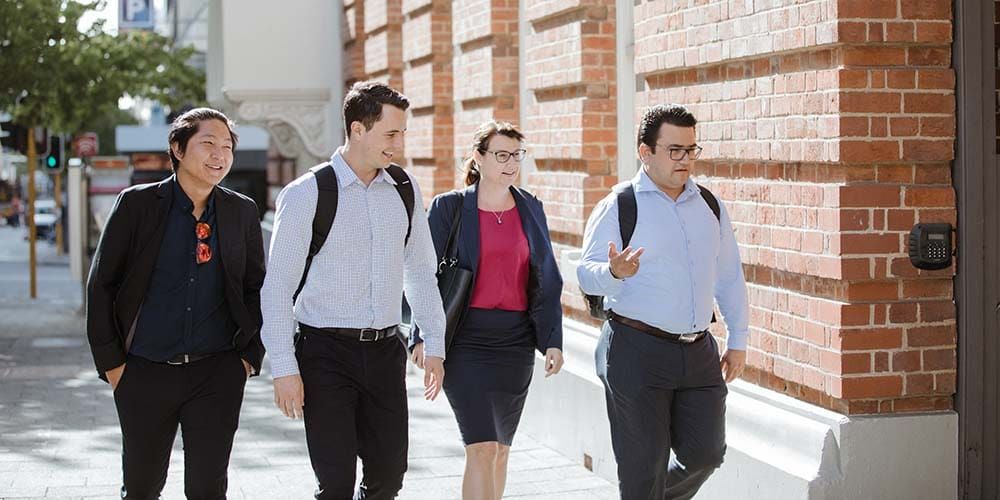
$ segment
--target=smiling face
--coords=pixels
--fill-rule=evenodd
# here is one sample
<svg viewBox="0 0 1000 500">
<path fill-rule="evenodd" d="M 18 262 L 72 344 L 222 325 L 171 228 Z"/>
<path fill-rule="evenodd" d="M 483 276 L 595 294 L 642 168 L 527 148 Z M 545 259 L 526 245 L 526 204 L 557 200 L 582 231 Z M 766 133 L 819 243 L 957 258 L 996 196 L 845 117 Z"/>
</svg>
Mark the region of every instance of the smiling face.
<svg viewBox="0 0 1000 500">
<path fill-rule="evenodd" d="M 688 155 L 684 155 L 682 160 L 672 160 L 670 156 L 670 148 L 692 148 L 696 146 L 696 136 L 694 127 L 681 127 L 664 122 L 660 127 L 655 144 L 655 150 L 646 144 L 641 144 L 639 148 L 639 155 L 648 176 L 659 188 L 668 194 L 676 195 L 683 191 L 684 185 L 690 177 L 694 161 Z"/>
<path fill-rule="evenodd" d="M 192 135 L 183 151 L 178 143 L 171 143 L 172 154 L 178 159 L 177 176 L 187 182 L 192 182 L 202 187 L 212 187 L 219 184 L 229 172 L 232 166 L 234 158 L 234 146 L 229 129 L 224 122 L 214 119 L 198 122 L 198 130 Z"/>
<path fill-rule="evenodd" d="M 486 152 L 475 150 L 474 155 L 475 160 L 479 167 L 481 182 L 508 187 L 515 184 L 522 165 L 522 160 L 516 159 L 514 153 L 523 148 L 522 143 L 516 139 L 500 134 L 496 134 L 489 140 Z M 495 153 L 499 153 L 501 157 L 509 156 L 506 162 L 500 162 Z"/>
<path fill-rule="evenodd" d="M 373 123 L 372 128 L 367 131 L 361 121 L 356 121 L 351 124 L 350 137 L 352 148 L 357 147 L 363 152 L 362 161 L 366 170 L 372 170 L 388 167 L 394 158 L 399 158 L 403 150 L 407 119 L 405 111 L 392 105 L 383 104 L 381 118 Z"/>
</svg>

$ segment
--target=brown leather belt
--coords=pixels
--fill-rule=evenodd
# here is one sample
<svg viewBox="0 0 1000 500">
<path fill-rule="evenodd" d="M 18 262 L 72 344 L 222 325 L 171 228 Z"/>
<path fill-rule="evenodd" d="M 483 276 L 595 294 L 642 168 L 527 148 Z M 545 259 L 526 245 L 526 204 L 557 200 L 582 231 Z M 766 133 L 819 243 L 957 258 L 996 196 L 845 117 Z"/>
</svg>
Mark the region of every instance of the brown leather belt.
<svg viewBox="0 0 1000 500">
<path fill-rule="evenodd" d="M 328 334 L 335 334 L 363 342 L 370 342 L 379 341 L 388 338 L 395 338 L 398 328 L 398 324 L 382 329 L 362 328 L 364 329 L 344 328 L 320 328 L 314 327 L 304 324 L 300 324 L 300 330 L 311 333 Z"/>
<path fill-rule="evenodd" d="M 608 319 L 655 337 L 662 338 L 675 343 L 682 344 L 692 344 L 704 338 L 707 334 L 707 330 L 694 333 L 677 334 L 668 332 L 649 325 L 643 322 L 619 315 L 613 311 L 608 311 Z"/>
</svg>

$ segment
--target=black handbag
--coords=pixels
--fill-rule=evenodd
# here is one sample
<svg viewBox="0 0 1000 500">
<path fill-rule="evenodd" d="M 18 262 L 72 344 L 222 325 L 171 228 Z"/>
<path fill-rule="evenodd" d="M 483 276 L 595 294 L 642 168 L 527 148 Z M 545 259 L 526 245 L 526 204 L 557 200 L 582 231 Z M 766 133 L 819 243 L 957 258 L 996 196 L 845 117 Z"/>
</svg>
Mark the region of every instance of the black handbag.
<svg viewBox="0 0 1000 500">
<path fill-rule="evenodd" d="M 461 223 L 462 203 L 465 196 L 461 196 L 452 224 L 444 252 L 438 266 L 436 275 L 446 318 L 445 347 L 450 347 L 470 295 L 473 283 L 473 274 L 471 270 L 463 268 L 458 266 L 457 252 L 458 242 L 456 236 Z"/>
</svg>

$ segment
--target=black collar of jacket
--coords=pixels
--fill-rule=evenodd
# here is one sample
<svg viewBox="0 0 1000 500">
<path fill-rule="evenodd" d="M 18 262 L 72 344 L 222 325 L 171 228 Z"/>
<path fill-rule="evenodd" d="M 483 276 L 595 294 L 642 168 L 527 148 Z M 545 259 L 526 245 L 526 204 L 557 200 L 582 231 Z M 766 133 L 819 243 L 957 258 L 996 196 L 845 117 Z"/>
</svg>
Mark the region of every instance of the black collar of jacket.
<svg viewBox="0 0 1000 500">
<path fill-rule="evenodd" d="M 221 186 L 215 186 L 211 194 L 215 205 L 216 227 L 212 228 L 218 238 L 221 261 L 224 270 L 228 273 L 229 264 L 227 260 L 227 254 L 231 254 L 228 250 L 243 243 L 242 235 L 228 230 L 240 227 L 238 207 L 230 206 L 235 200 L 237 196 L 228 189 Z M 158 200 L 152 220 L 157 221 L 157 228 L 150 242 L 156 244 L 147 248 L 159 251 L 166 228 L 166 216 L 173 200 L 174 186 L 180 187 L 175 174 L 154 185 Z"/>
</svg>

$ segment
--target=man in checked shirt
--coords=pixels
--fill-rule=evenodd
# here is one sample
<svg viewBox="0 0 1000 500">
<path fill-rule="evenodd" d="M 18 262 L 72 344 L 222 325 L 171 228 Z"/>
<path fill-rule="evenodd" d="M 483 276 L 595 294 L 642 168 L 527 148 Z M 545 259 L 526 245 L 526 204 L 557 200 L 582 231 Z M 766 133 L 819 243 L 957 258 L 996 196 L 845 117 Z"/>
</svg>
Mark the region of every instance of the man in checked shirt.
<svg viewBox="0 0 1000 500">
<path fill-rule="evenodd" d="M 440 390 L 443 376 L 445 318 L 435 276 L 436 257 L 418 187 L 409 174 L 399 183 L 391 173 L 393 155 L 402 150 L 409 100 L 393 89 L 376 81 L 356 84 L 346 95 L 343 108 L 346 142 L 329 161 L 287 185 L 278 197 L 266 279 L 262 291 L 263 327 L 261 336 L 270 353 L 276 405 L 290 418 L 304 417 L 308 449 L 318 484 L 316 499 L 392 499 L 399 493 L 407 464 L 408 422 L 405 368 L 407 353 L 397 334 L 404 288 L 414 319 L 426 340 L 425 398 L 433 400 Z M 319 187 L 324 168 L 335 172 L 336 212 L 326 241 L 307 267 L 318 200 L 332 193 Z M 409 221 L 402 194 L 409 181 L 416 203 Z M 354 492 L 357 457 L 363 462 L 363 476 L 358 492 Z M 300 293 L 293 299 L 306 270 Z M 298 326 L 297 342 L 292 339 Z"/>
</svg>

